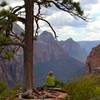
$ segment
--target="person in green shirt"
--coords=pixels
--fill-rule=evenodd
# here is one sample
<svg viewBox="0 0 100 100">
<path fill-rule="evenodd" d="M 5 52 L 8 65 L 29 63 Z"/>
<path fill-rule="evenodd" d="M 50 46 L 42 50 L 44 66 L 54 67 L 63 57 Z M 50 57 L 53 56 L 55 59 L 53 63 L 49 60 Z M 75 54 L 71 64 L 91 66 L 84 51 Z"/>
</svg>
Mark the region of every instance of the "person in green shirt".
<svg viewBox="0 0 100 100">
<path fill-rule="evenodd" d="M 53 71 L 49 71 L 47 76 L 46 85 L 48 87 L 55 87 L 55 77 L 53 73 Z"/>
</svg>

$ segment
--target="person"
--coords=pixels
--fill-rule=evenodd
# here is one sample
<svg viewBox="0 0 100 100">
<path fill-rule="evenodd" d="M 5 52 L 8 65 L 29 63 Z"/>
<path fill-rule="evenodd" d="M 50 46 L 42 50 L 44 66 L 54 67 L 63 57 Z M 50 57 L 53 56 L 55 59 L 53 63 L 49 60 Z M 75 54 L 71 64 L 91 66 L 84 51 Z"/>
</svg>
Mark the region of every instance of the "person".
<svg viewBox="0 0 100 100">
<path fill-rule="evenodd" d="M 53 71 L 49 71 L 47 76 L 46 85 L 48 87 L 55 87 L 55 77 L 53 73 Z"/>
</svg>

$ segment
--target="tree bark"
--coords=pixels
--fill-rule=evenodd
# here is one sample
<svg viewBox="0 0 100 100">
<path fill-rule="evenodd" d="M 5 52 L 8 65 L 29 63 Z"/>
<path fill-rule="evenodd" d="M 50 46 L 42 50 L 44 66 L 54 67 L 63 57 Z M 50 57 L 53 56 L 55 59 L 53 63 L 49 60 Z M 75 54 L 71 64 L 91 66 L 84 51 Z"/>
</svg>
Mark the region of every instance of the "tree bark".
<svg viewBox="0 0 100 100">
<path fill-rule="evenodd" d="M 33 86 L 33 0 L 24 0 L 25 2 L 25 6 L 26 14 L 25 18 L 26 16 L 25 21 L 25 37 L 24 52 L 24 79 L 25 81 L 24 82 L 25 90 L 32 90 Z"/>
</svg>

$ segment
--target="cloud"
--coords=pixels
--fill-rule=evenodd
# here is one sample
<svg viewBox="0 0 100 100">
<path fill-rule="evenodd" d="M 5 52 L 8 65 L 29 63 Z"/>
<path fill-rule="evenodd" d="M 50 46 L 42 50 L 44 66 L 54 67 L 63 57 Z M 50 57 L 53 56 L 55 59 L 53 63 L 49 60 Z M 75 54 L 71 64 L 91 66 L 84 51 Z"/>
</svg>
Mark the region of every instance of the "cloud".
<svg viewBox="0 0 100 100">
<path fill-rule="evenodd" d="M 0 2 L 1 2 L 5 1 L 9 3 L 21 1 L 19 0 L 0 0 Z"/>
<path fill-rule="evenodd" d="M 53 14 L 52 15 L 47 17 L 46 19 L 50 22 L 52 26 L 54 26 L 58 28 L 65 26 L 67 27 L 68 26 L 77 27 L 75 28 L 79 27 L 83 27 L 87 25 L 88 24 L 81 19 L 77 18 L 77 20 L 72 17 L 72 16 L 67 13 L 60 11 L 58 12 L 57 12 Z"/>
<path fill-rule="evenodd" d="M 80 2 L 83 6 L 84 5 L 96 4 L 100 1 L 98 0 L 80 0 Z"/>
<path fill-rule="evenodd" d="M 92 21 L 90 22 L 85 22 L 82 20 L 81 19 L 75 20 L 73 17 L 66 13 L 61 11 L 55 11 L 48 16 L 47 19 L 49 21 L 56 31 L 58 33 L 59 37 L 58 39 L 61 40 L 65 40 L 70 37 L 74 38 L 76 40 L 94 40 L 98 39 L 96 40 L 100 39 L 100 31 L 99 33 L 100 27 L 99 28 L 100 24 L 99 26 L 100 20 L 99 22 L 100 18 L 100 1 L 98 0 L 80 0 L 81 5 L 85 12 L 85 15 L 88 15 L 88 18 L 91 18 L 90 20 Z M 46 29 L 50 31 L 51 31 L 50 28 L 48 28 L 46 24 L 43 24 L 42 28 L 43 29 L 41 30 Z"/>
<path fill-rule="evenodd" d="M 81 5 L 83 10 L 84 10 L 86 16 L 87 14 L 89 19 L 90 17 L 92 21 L 87 23 L 80 19 L 76 20 L 71 16 L 69 14 L 59 10 L 54 7 L 54 6 L 48 9 L 42 8 L 42 14 L 44 14 L 46 19 L 49 21 L 54 28 L 57 33 L 59 37 L 58 39 L 61 40 L 65 40 L 70 37 L 71 37 L 76 40 L 96 40 L 100 39 L 100 24 L 99 26 L 100 20 L 100 0 L 80 0 Z M 53 32 L 51 30 L 45 22 L 44 24 L 41 20 L 40 23 L 40 24 L 42 28 L 41 27 L 41 31 L 46 30 Z M 5 0 L 8 1 L 12 4 L 11 5 L 15 6 L 19 4 L 20 0 Z M 76 1 L 80 1 L 78 0 L 73 0 Z"/>
</svg>

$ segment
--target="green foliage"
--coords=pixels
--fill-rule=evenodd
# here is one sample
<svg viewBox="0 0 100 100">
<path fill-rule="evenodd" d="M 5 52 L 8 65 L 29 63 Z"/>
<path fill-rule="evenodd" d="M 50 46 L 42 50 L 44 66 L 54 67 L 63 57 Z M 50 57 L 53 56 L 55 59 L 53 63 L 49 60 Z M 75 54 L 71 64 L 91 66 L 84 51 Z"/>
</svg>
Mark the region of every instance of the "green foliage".
<svg viewBox="0 0 100 100">
<path fill-rule="evenodd" d="M 13 26 L 13 22 L 16 22 L 17 20 L 16 14 L 15 16 L 12 12 L 11 14 L 11 10 L 7 10 L 3 9 L 0 11 L 0 28 L 1 30 L 0 31 L 3 32 L 4 32 L 8 35 L 11 31 Z"/>
<path fill-rule="evenodd" d="M 10 60 L 14 57 L 14 53 L 11 51 L 6 51 L 8 50 L 4 51 L 4 55 L 3 55 L 5 59 Z"/>
<path fill-rule="evenodd" d="M 1 10 L 0 11 L 0 17 L 5 17 L 9 15 L 9 11 L 4 9 L 3 9 Z"/>
<path fill-rule="evenodd" d="M 7 85 L 3 82 L 1 80 L 0 85 L 0 94 L 7 89 Z"/>
<path fill-rule="evenodd" d="M 94 91 L 96 95 L 100 95 L 100 86 L 96 86 L 95 91 Z"/>
<path fill-rule="evenodd" d="M 88 100 L 100 100 L 100 96 L 95 97 Z"/>
<path fill-rule="evenodd" d="M 62 88 L 62 90 L 65 85 L 65 83 L 61 81 L 57 80 L 55 82 L 55 86 L 58 88 Z"/>
<path fill-rule="evenodd" d="M 10 60 L 10 59 L 14 57 L 14 53 L 13 50 L 9 50 L 9 48 L 2 49 L 2 47 L 0 47 L 0 51 L 2 51 L 2 54 L 3 58 Z M 12 42 L 12 40 L 8 35 L 7 37 L 4 33 L 0 33 L 0 45 L 2 46 L 4 46 L 2 45 L 7 46 L 5 45 Z"/>
<path fill-rule="evenodd" d="M 81 79 L 76 79 L 72 82 L 66 85 L 64 89 L 67 91 L 70 96 L 70 100 L 93 100 L 91 99 L 96 97 L 97 98 L 99 95 L 100 97 L 100 83 L 97 82 L 100 81 L 100 78 L 99 80 L 98 76 L 86 76 L 84 77 L 79 78 Z M 99 99 L 92 99 L 94 100 L 98 100 Z"/>
<path fill-rule="evenodd" d="M 63 2 L 61 3 L 68 5 L 69 3 L 70 6 L 68 8 L 70 12 L 70 10 L 74 10 L 78 13 L 76 14 L 83 15 L 84 14 L 82 8 L 81 10 L 80 3 L 78 2 L 73 2 L 73 0 L 63 0 Z"/>
<path fill-rule="evenodd" d="M 21 36 L 24 37 L 25 36 L 25 32 L 21 32 Z"/>
<path fill-rule="evenodd" d="M 1 81 L 0 84 L 0 100 L 5 100 L 5 98 L 9 96 L 10 95 L 11 95 L 10 91 L 7 86 L 7 84 L 4 84 L 6 83 Z"/>
<path fill-rule="evenodd" d="M 10 21 L 14 22 L 14 21 L 18 20 L 17 19 L 16 15 L 12 14 L 10 10 L 8 10 L 2 9 L 0 12 L 0 18 L 4 18 L 8 17 Z"/>
<path fill-rule="evenodd" d="M 10 37 L 6 36 L 6 34 L 0 32 L 0 45 L 2 45 L 10 42 L 11 44 L 12 39 Z"/>
<path fill-rule="evenodd" d="M 0 82 L 0 100 L 10 100 L 14 100 L 14 99 L 16 96 L 17 92 L 20 88 L 20 86 L 19 85 L 11 89 L 7 87 L 8 86 L 4 83 L 6 82 Z M 8 99 L 8 98 L 9 98 L 10 99 Z"/>
<path fill-rule="evenodd" d="M 15 50 L 12 50 L 7 47 L 6 48 L 7 44 L 12 43 L 12 41 L 13 37 L 12 39 L 10 35 L 9 37 L 9 34 L 12 28 L 12 23 L 17 20 L 16 19 L 15 15 L 11 14 L 10 11 L 6 10 L 4 10 L 4 9 L 0 11 L 0 46 L 4 46 L 5 46 L 3 50 L 2 47 L 0 47 L 0 50 L 2 57 L 8 60 L 12 59 L 14 56 L 14 52 L 13 51 Z"/>
<path fill-rule="evenodd" d="M 75 16 L 80 16 L 78 15 L 83 16 L 84 13 L 81 7 L 80 8 L 80 3 L 79 2 L 75 2 L 72 0 L 54 0 L 56 7 L 61 10 L 65 11 L 69 13 L 73 13 L 71 14 Z M 46 8 L 51 7 L 52 7 L 52 3 L 48 2 L 48 0 L 39 0 L 43 2 L 42 5 L 46 7 Z M 65 9 L 60 9 L 60 8 L 64 8 Z"/>
</svg>

